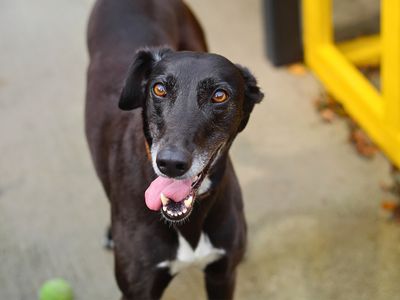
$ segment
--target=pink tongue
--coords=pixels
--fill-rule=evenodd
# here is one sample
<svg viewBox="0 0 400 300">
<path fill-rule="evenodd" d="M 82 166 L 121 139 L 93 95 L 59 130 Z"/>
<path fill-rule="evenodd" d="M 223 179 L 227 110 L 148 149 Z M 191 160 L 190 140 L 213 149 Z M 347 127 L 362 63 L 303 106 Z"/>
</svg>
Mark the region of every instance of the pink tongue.
<svg viewBox="0 0 400 300">
<path fill-rule="evenodd" d="M 183 200 L 187 197 L 190 192 L 192 180 L 188 179 L 184 180 L 176 180 L 168 178 L 161 177 L 157 177 L 150 185 L 147 189 L 145 193 L 145 201 L 148 208 L 152 210 L 160 210 L 162 203 L 161 204 L 160 194 L 163 193 L 167 197 L 175 202 L 179 202 Z"/>
</svg>

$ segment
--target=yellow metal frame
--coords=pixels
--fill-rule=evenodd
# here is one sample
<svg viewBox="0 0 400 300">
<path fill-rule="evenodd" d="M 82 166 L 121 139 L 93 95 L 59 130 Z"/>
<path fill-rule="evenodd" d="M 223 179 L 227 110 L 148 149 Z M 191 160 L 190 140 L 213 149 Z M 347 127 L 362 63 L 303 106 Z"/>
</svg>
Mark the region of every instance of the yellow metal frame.
<svg viewBox="0 0 400 300">
<path fill-rule="evenodd" d="M 302 0 L 303 36 L 305 59 L 306 63 L 321 80 L 329 92 L 343 104 L 346 110 L 360 125 L 395 164 L 400 168 L 400 0 L 381 0 L 381 32 L 379 36 L 371 36 L 359 38 L 339 44 L 334 44 L 332 17 L 332 0 Z M 356 67 L 364 65 L 375 65 L 380 63 L 381 69 L 381 92 L 374 87 Z"/>
</svg>

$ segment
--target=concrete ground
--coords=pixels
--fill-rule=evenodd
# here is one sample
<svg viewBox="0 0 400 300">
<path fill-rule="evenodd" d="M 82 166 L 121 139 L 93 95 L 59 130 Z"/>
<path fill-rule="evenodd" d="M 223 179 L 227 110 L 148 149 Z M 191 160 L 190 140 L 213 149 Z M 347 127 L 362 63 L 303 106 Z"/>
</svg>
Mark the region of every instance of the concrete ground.
<svg viewBox="0 0 400 300">
<path fill-rule="evenodd" d="M 295 76 L 282 69 L 273 68 L 265 59 L 263 48 L 263 34 L 259 1 L 190 0 L 189 2 L 204 25 L 211 50 L 249 67 L 256 75 L 266 95 L 265 101 L 255 109 L 250 123 L 234 144 L 232 154 L 244 193 L 250 238 L 247 259 L 240 267 L 235 299 L 313 300 L 338 299 L 375 299 L 379 300 L 394 299 L 400 295 L 400 227 L 387 221 L 380 211 L 380 200 L 387 196 L 380 190 L 380 182 L 389 180 L 388 163 L 381 155 L 369 160 L 360 158 L 348 143 L 346 125 L 341 120 L 328 125 L 321 122 L 311 103 L 320 94 L 320 87 L 313 75 Z M 103 300 L 118 299 L 119 293 L 114 282 L 112 255 L 101 248 L 102 235 L 109 216 L 107 202 L 93 170 L 83 134 L 83 107 L 87 58 L 85 47 L 85 27 L 92 0 L 2 0 L 0 7 L 0 299 L 35 299 L 38 288 L 47 278 L 62 277 L 71 282 L 76 294 L 76 300 Z M 200 271 L 190 270 L 176 277 L 163 299 L 205 299 Z"/>
</svg>

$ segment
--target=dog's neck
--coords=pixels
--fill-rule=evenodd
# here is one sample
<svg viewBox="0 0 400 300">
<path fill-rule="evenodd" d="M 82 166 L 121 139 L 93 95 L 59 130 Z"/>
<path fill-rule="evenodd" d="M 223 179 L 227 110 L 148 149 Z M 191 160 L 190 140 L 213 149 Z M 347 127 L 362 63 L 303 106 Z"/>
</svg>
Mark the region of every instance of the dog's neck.
<svg viewBox="0 0 400 300">
<path fill-rule="evenodd" d="M 226 144 L 218 156 L 214 164 L 210 169 L 207 176 L 210 181 L 210 187 L 204 194 L 198 195 L 196 201 L 194 209 L 188 220 L 181 224 L 172 226 L 174 229 L 180 232 L 182 236 L 186 239 L 191 246 L 195 249 L 197 245 L 204 227 L 204 223 L 218 198 L 218 191 L 221 187 L 221 182 L 223 181 L 229 158 L 228 152 L 233 141 L 236 136 L 236 133 Z M 151 161 L 150 147 L 152 140 L 148 127 L 144 107 L 142 111 L 145 146 L 147 158 Z"/>
<path fill-rule="evenodd" d="M 196 247 L 204 227 L 204 222 L 218 199 L 218 192 L 221 187 L 221 183 L 224 179 L 225 172 L 229 157 L 228 153 L 228 149 L 224 149 L 219 156 L 217 160 L 208 173 L 208 177 L 211 183 L 208 191 L 203 194 L 197 196 L 197 197 L 194 209 L 191 215 L 185 223 L 173 227 L 180 232 L 193 248 Z"/>
</svg>

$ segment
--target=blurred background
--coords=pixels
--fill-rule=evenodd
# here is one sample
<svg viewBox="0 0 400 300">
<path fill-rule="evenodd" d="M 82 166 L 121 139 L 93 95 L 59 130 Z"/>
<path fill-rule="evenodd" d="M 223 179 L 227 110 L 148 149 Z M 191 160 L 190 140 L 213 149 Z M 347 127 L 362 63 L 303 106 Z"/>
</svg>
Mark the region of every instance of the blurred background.
<svg viewBox="0 0 400 300">
<path fill-rule="evenodd" d="M 222 54 L 234 62 L 247 66 L 256 76 L 266 96 L 264 102 L 256 107 L 245 131 L 239 135 L 231 151 L 244 194 L 249 233 L 249 249 L 245 261 L 240 265 L 235 299 L 294 299 L 298 300 L 337 299 L 396 299 L 400 294 L 400 226 L 389 218 L 385 203 L 395 198 L 383 187 L 391 184 L 390 162 L 378 151 L 362 157 L 349 139 L 350 132 L 347 117 L 342 117 L 316 77 L 301 64 L 276 67 L 266 57 L 266 15 L 262 1 L 186 0 L 203 25 L 211 52 Z M 113 254 L 102 249 L 102 238 L 109 219 L 108 204 L 91 162 L 83 131 L 83 114 L 85 87 L 85 74 L 88 61 L 85 42 L 86 21 L 94 0 L 1 0 L 0 8 L 0 299 L 35 299 L 42 283 L 49 278 L 63 277 L 72 285 L 77 300 L 100 300 L 119 299 L 120 295 L 113 278 Z M 343 39 L 363 33 L 379 31 L 379 0 L 334 0 L 334 21 L 338 39 Z M 192 269 L 180 274 L 169 287 L 163 299 L 205 299 L 204 284 L 200 271 Z M 321 112 L 320 106 L 326 103 L 330 112 Z"/>
</svg>

